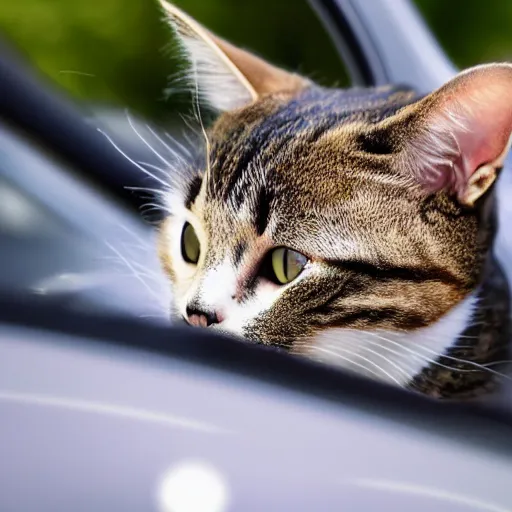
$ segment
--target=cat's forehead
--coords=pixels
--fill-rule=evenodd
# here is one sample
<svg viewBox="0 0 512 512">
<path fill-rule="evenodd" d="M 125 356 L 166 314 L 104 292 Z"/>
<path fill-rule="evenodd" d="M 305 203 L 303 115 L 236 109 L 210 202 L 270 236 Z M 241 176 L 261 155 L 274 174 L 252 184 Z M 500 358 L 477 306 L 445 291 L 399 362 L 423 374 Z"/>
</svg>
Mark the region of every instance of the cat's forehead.
<svg viewBox="0 0 512 512">
<path fill-rule="evenodd" d="M 357 239 L 361 250 L 370 245 L 361 240 L 361 232 L 368 238 L 375 226 L 387 224 L 393 217 L 378 218 L 395 206 L 400 211 L 414 210 L 418 204 L 407 197 L 408 187 L 394 171 L 392 155 L 370 154 L 361 147 L 360 134 L 373 122 L 386 117 L 390 92 L 374 92 L 370 97 L 362 91 L 325 92 L 321 89 L 315 89 L 295 98 L 269 98 L 252 107 L 222 118 L 212 131 L 209 167 L 196 208 L 204 222 L 216 251 L 240 252 L 240 247 L 249 246 L 265 236 L 270 244 L 283 244 L 311 253 L 334 258 L 344 256 L 334 251 L 334 244 L 341 251 L 344 245 L 353 252 Z M 393 110 L 397 109 L 395 94 Z"/>
<path fill-rule="evenodd" d="M 365 130 L 393 113 L 404 103 L 410 101 L 412 93 L 386 88 L 379 90 L 333 90 L 314 87 L 290 97 L 285 94 L 270 96 L 249 107 L 223 115 L 211 132 L 210 169 L 208 195 L 237 204 L 249 189 L 265 185 L 276 194 L 288 194 L 290 187 L 304 195 L 323 177 L 328 183 L 335 179 L 348 181 L 359 172 L 374 170 L 384 171 L 385 159 L 377 159 L 366 150 L 364 138 Z"/>
</svg>

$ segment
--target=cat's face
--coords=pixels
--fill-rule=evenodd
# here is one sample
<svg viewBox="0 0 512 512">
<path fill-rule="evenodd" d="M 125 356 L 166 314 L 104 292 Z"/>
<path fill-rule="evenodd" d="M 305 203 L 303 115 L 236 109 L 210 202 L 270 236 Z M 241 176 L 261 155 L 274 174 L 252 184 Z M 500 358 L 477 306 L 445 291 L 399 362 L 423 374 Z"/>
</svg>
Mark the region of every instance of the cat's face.
<svg viewBox="0 0 512 512">
<path fill-rule="evenodd" d="M 170 214 L 162 225 L 159 252 L 172 283 L 174 296 L 173 315 L 190 323 L 328 361 L 399 384 L 407 383 L 435 353 L 441 353 L 465 327 L 474 304 L 473 293 L 493 235 L 486 212 L 488 192 L 503 158 L 512 126 L 512 113 L 508 112 L 495 144 L 469 133 L 471 120 L 482 116 L 460 102 L 451 111 L 447 106 L 460 87 L 460 99 L 474 80 L 459 78 L 443 90 L 416 103 L 411 92 L 383 89 L 371 91 L 326 90 L 274 68 L 218 40 L 174 8 L 166 6 L 170 17 L 188 47 L 202 92 L 223 112 L 208 132 L 203 163 L 191 162 L 180 183 L 169 194 L 167 205 Z M 212 45 L 230 62 L 210 85 L 211 75 L 200 75 L 204 59 L 215 60 Z M 487 70 L 498 79 L 491 100 L 501 91 L 501 80 L 512 85 L 512 69 Z M 410 351 L 416 354 L 404 365 L 399 363 Z M 225 73 L 229 88 L 218 84 Z M 421 344 L 428 352 L 418 352 L 415 344 Z M 206 37 L 208 48 L 199 48 Z"/>
</svg>

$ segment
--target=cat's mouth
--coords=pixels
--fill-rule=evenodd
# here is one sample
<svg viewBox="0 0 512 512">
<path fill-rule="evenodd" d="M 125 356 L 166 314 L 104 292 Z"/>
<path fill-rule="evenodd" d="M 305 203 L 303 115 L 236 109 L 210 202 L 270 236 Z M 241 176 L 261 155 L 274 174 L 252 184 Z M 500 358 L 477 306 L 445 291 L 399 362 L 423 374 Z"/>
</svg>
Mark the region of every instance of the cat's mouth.
<svg viewBox="0 0 512 512">
<path fill-rule="evenodd" d="M 247 343 L 258 344 L 262 344 L 262 342 L 254 340 L 249 339 L 238 333 L 236 333 L 223 327 L 222 323 L 213 324 L 208 326 L 194 325 L 181 316 L 175 316 L 173 315 L 171 319 L 172 324 L 176 326 L 183 327 L 201 329 L 207 332 L 213 333 L 238 341 L 242 341 Z"/>
<path fill-rule="evenodd" d="M 262 345 L 276 350 L 282 352 L 290 352 L 291 346 L 285 346 L 284 342 L 282 343 L 268 343 L 258 338 L 246 336 L 237 332 L 235 332 L 227 328 L 221 323 L 211 325 L 207 327 L 192 324 L 180 315 L 173 314 L 171 317 L 171 321 L 174 326 L 201 329 L 204 331 L 212 333 L 235 341 L 253 345 Z"/>
</svg>

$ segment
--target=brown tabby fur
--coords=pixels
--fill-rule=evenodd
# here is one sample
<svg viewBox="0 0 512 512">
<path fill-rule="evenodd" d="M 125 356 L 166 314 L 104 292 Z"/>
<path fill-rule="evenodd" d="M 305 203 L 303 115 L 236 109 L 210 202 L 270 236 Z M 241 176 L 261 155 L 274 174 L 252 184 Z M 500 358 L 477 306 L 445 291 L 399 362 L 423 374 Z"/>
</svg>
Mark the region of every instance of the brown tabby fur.
<svg viewBox="0 0 512 512">
<path fill-rule="evenodd" d="M 449 188 L 430 194 L 403 163 L 403 155 L 416 135 L 424 130 L 431 112 L 445 97 L 433 95 L 422 101 L 409 89 L 393 88 L 329 90 L 295 78 L 284 83 L 293 84 L 292 89 L 259 92 L 256 101 L 221 114 L 207 132 L 207 155 L 192 164 L 183 201 L 204 230 L 204 253 L 193 282 L 200 282 L 202 273 L 229 259 L 239 278 L 233 299 L 241 305 L 257 292 L 258 271 L 266 255 L 273 247 L 286 246 L 303 254 L 321 270 L 287 287 L 271 307 L 245 326 L 241 334 L 249 340 L 281 346 L 299 354 L 318 333 L 328 329 L 341 328 L 369 331 L 413 332 L 435 323 L 477 288 L 481 281 L 483 267 L 491 252 L 494 235 L 492 186 L 472 205 L 464 205 Z M 172 241 L 164 224 L 159 250 L 163 265 L 180 293 L 180 280 L 168 248 Z M 175 28 L 189 36 L 195 32 L 180 19 Z M 191 302 L 200 310 L 216 306 L 202 303 L 200 294 Z M 427 393 L 419 380 L 414 387 Z"/>
<path fill-rule="evenodd" d="M 324 279 L 316 279 L 289 289 L 281 301 L 245 335 L 250 338 L 270 343 L 310 336 L 325 326 L 391 330 L 424 327 L 436 321 L 475 288 L 482 262 L 491 242 L 480 208 L 466 209 L 446 194 L 427 196 L 404 174 L 397 170 L 394 159 L 410 129 L 409 120 L 392 126 L 382 136 L 375 128 L 383 113 L 388 114 L 413 97 L 413 93 L 394 93 L 378 102 L 371 96 L 341 121 L 319 133 L 315 118 L 298 131 L 293 124 L 300 115 L 301 120 L 320 102 L 318 112 L 323 112 L 323 93 L 330 99 L 331 91 L 321 91 L 319 99 L 307 100 L 307 92 L 303 92 L 298 110 L 288 116 L 289 103 L 296 97 L 284 94 L 270 95 L 247 108 L 221 115 L 207 135 L 211 145 L 209 181 L 189 207 L 206 226 L 210 248 L 205 267 L 212 266 L 222 258 L 227 249 L 235 260 L 234 248 L 243 243 L 242 261 L 258 261 L 271 246 L 283 245 L 295 248 L 311 258 L 324 261 L 328 272 Z M 265 194 L 272 205 L 268 216 L 278 224 L 276 237 L 272 241 L 258 234 L 255 217 L 259 196 L 251 188 L 252 173 L 265 173 Z M 291 136 L 270 137 L 255 156 L 250 134 L 276 114 L 284 113 L 281 124 L 272 127 L 288 129 Z M 250 202 L 255 213 L 247 223 L 237 220 L 237 185 L 244 200 Z M 382 271 L 382 279 L 359 272 L 358 264 L 370 264 Z M 347 239 L 358 240 L 357 254 L 336 249 Z M 384 136 L 392 142 L 381 155 L 375 141 Z M 348 112 L 341 94 L 339 108 L 342 116 Z M 272 162 L 266 169 L 257 166 L 266 161 Z M 173 268 L 168 260 L 165 268 Z"/>
</svg>

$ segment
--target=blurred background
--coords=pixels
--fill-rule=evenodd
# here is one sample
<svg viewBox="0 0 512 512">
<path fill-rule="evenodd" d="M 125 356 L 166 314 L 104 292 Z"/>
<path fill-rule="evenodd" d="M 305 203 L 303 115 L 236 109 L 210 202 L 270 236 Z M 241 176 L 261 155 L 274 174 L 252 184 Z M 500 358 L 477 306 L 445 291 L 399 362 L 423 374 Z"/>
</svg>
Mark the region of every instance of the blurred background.
<svg viewBox="0 0 512 512">
<path fill-rule="evenodd" d="M 173 56 L 170 32 L 162 21 L 156 0 L 11 0 L 0 3 L 0 33 L 50 82 L 63 89 L 76 99 L 96 108 L 126 107 L 154 122 L 169 122 L 169 114 L 188 110 L 189 97 L 181 92 L 176 77 L 180 62 Z M 212 30 L 235 43 L 250 49 L 278 64 L 306 74 L 325 85 L 345 84 L 346 76 L 343 67 L 325 32 L 305 0 L 178 0 L 174 2 Z M 512 59 L 512 0 L 415 0 L 417 6 L 454 63 L 461 68 L 483 62 Z M 170 95 L 163 94 L 168 86 Z M 293 4 L 293 16 L 288 15 Z"/>
</svg>

